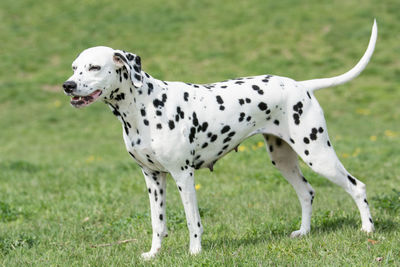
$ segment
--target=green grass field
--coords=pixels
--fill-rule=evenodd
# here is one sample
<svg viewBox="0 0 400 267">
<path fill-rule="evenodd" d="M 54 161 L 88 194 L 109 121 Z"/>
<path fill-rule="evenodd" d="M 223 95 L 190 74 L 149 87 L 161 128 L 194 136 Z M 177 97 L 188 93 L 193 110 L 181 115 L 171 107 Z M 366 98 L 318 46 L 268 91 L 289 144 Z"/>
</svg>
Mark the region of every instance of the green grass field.
<svg viewBox="0 0 400 267">
<path fill-rule="evenodd" d="M 341 0 L 279 1 L 266 0 L 240 1 L 183 0 L 109 1 L 100 0 L 64 1 L 2 0 L 0 7 L 0 266 L 216 266 L 351 266 L 400 265 L 400 89 L 400 2 L 396 0 L 374 1 Z M 353 201 L 342 189 L 315 174 L 303 163 L 302 170 L 316 191 L 311 232 L 307 237 L 292 240 L 287 236 L 300 226 L 300 206 L 294 190 L 271 164 L 266 151 L 260 145 L 261 137 L 257 136 L 243 143 L 240 152 L 230 154 L 218 162 L 213 173 L 203 170 L 196 172 L 197 194 L 204 227 L 203 252 L 196 257 L 188 254 L 189 239 L 182 205 L 173 179 L 168 179 L 167 216 L 169 235 L 159 256 L 151 262 L 141 261 L 140 254 L 151 247 L 151 234 L 148 195 L 140 170 L 125 151 L 120 124 L 104 104 L 96 103 L 86 109 L 77 110 L 70 107 L 68 98 L 62 93 L 61 85 L 71 74 L 71 63 L 80 51 L 90 46 L 105 45 L 133 52 L 141 56 L 144 69 L 158 79 L 208 83 L 246 75 L 276 74 L 300 80 L 338 75 L 354 66 L 366 49 L 374 16 L 377 20 L 379 29 L 377 46 L 371 62 L 361 76 L 346 85 L 319 91 L 316 95 L 325 113 L 332 142 L 339 157 L 348 170 L 366 184 L 376 231 L 370 235 L 362 234 L 360 217 Z M 101 247 L 94 246 L 134 238 L 130 243 Z"/>
</svg>

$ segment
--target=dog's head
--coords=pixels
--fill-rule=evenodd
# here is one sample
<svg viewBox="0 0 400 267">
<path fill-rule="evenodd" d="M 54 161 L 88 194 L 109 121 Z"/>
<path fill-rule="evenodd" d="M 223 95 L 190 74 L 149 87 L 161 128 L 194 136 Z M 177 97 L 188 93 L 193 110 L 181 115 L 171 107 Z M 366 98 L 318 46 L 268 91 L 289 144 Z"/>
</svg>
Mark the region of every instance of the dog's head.
<svg viewBox="0 0 400 267">
<path fill-rule="evenodd" d="M 141 72 L 141 61 L 139 56 L 121 50 L 117 50 L 107 47 L 94 47 L 85 50 L 76 58 L 72 64 L 72 68 L 74 73 L 63 85 L 64 91 L 67 95 L 71 96 L 71 105 L 77 108 L 85 107 L 98 100 L 106 97 L 115 89 L 119 87 L 123 83 L 129 82 L 136 88 L 141 87 L 143 78 Z"/>
</svg>

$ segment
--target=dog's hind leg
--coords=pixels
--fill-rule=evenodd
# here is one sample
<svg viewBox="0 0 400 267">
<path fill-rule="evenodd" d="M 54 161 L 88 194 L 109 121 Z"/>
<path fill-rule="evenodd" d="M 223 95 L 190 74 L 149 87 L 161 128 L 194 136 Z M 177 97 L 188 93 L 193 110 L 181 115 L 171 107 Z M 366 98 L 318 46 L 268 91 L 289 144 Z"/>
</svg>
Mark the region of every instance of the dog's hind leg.
<svg viewBox="0 0 400 267">
<path fill-rule="evenodd" d="M 365 184 L 358 180 L 347 171 L 339 160 L 330 142 L 325 121 L 322 110 L 317 102 L 313 100 L 313 102 L 304 105 L 302 115 L 299 121 L 299 125 L 292 125 L 289 130 L 292 142 L 291 146 L 303 160 L 312 170 L 328 179 L 334 183 L 342 187 L 354 200 L 360 212 L 362 223 L 362 230 L 366 232 L 372 232 L 374 228 L 366 196 L 366 189 Z"/>
<path fill-rule="evenodd" d="M 360 212 L 362 223 L 362 230 L 368 233 L 373 231 L 374 227 L 370 212 L 366 194 L 366 185 L 357 179 L 348 172 L 339 160 L 329 141 L 325 141 L 328 139 L 327 134 L 322 136 L 315 143 L 311 144 L 307 147 L 309 151 L 309 156 L 303 156 L 303 160 L 317 173 L 327 178 L 334 183 L 340 186 L 348 193 L 349 193 L 355 202 Z"/>
<path fill-rule="evenodd" d="M 282 174 L 289 183 L 294 187 L 301 205 L 302 211 L 302 217 L 300 229 L 291 233 L 291 237 L 296 237 L 304 235 L 310 231 L 310 227 L 312 210 L 312 204 L 314 197 L 314 190 L 302 174 L 298 164 L 298 156 L 286 142 L 280 138 L 273 135 L 264 134 L 264 138 L 267 144 L 267 148 L 273 164 Z"/>
<path fill-rule="evenodd" d="M 159 171 L 142 170 L 144 175 L 148 191 L 150 201 L 151 215 L 152 226 L 153 232 L 151 250 L 141 255 L 145 259 L 149 259 L 153 257 L 158 253 L 161 248 L 162 239 L 167 236 L 166 215 L 166 173 L 158 172 Z"/>
</svg>

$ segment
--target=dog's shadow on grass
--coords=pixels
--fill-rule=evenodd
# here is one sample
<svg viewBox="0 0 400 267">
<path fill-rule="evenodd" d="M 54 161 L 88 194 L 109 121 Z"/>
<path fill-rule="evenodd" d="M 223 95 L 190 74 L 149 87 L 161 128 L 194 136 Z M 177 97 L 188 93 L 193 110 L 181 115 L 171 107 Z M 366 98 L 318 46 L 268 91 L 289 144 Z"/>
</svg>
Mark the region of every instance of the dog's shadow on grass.
<svg viewBox="0 0 400 267">
<path fill-rule="evenodd" d="M 324 233 L 329 233 L 337 231 L 346 227 L 353 227 L 355 228 L 360 222 L 357 218 L 353 217 L 335 216 L 337 217 L 327 219 L 323 218 L 324 219 L 316 218 L 315 221 L 311 223 L 312 227 L 311 234 Z"/>
<path fill-rule="evenodd" d="M 376 232 L 391 233 L 400 228 L 400 224 L 390 219 L 379 219 L 374 223 Z"/>
<path fill-rule="evenodd" d="M 271 239 L 267 235 L 263 236 L 260 234 L 261 235 L 251 236 L 245 236 L 234 238 L 236 237 L 221 236 L 215 239 L 207 240 L 207 239 L 202 242 L 203 246 L 206 250 L 212 251 L 216 248 L 226 247 L 233 248 L 240 248 L 238 247 L 253 245 L 265 242 L 267 242 Z"/>
<path fill-rule="evenodd" d="M 211 240 L 204 239 L 203 244 L 204 248 L 211 250 L 216 247 L 225 247 L 238 248 L 242 246 L 256 245 L 261 243 L 279 241 L 290 237 L 290 230 L 296 230 L 294 229 L 286 229 L 285 226 L 275 229 L 253 231 L 239 237 L 221 236 Z M 360 230 L 360 220 L 355 217 L 338 217 L 334 218 L 331 218 L 318 223 L 314 223 L 314 226 L 311 231 L 310 235 L 313 236 L 323 234 L 333 233 L 349 227 L 354 228 L 355 232 Z M 391 219 L 380 219 L 375 222 L 375 232 L 378 233 L 390 234 L 399 228 L 399 224 Z"/>
<path fill-rule="evenodd" d="M 328 233 L 337 231 L 346 227 L 351 227 L 355 229 L 359 230 L 360 226 L 360 219 L 355 217 L 338 217 L 334 218 L 331 218 L 322 222 L 312 224 L 314 226 L 310 234 L 317 233 Z M 390 233 L 399 228 L 399 224 L 393 220 L 385 218 L 386 219 L 379 219 L 374 222 L 375 232 L 386 233 Z"/>
</svg>

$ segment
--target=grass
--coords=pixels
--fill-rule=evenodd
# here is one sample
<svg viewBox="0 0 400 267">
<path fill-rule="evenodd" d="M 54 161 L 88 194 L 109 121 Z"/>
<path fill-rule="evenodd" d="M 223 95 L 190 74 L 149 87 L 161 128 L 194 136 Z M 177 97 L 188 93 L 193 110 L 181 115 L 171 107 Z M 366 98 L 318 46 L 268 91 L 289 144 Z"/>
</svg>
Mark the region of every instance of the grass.
<svg viewBox="0 0 400 267">
<path fill-rule="evenodd" d="M 397 103 L 400 98 L 399 43 L 399 2 L 395 0 L 377 1 L 323 1 L 311 0 L 300 4 L 294 1 L 213 1 L 209 0 L 135 1 L 59 1 L 5 0 L 0 3 L 0 148 L 0 266 L 148 266 L 202 266 L 329 265 L 364 266 L 380 264 L 400 265 L 399 196 L 400 172 L 400 109 Z M 260 137 L 253 138 L 242 144 L 243 151 L 229 154 L 216 164 L 214 173 L 204 170 L 196 172 L 197 193 L 205 230 L 202 255 L 193 257 L 188 254 L 188 235 L 183 208 L 173 182 L 169 178 L 167 219 L 170 232 L 160 256 L 151 262 L 143 262 L 139 255 L 150 248 L 151 234 L 148 198 L 144 181 L 137 166 L 128 158 L 121 136 L 121 126 L 105 105 L 98 103 L 84 110 L 73 110 L 59 87 L 71 75 L 70 64 L 80 51 L 90 46 L 105 45 L 134 52 L 141 55 L 144 69 L 159 79 L 207 83 L 234 77 L 269 73 L 291 77 L 299 80 L 337 75 L 347 70 L 355 64 L 366 48 L 374 16 L 378 20 L 379 34 L 376 51 L 369 65 L 360 77 L 348 84 L 335 88 L 318 91 L 317 96 L 324 110 L 333 144 L 344 165 L 366 185 L 377 232 L 369 236 L 360 232 L 360 219 L 354 203 L 346 193 L 323 178 L 319 177 L 302 164 L 304 174 L 316 190 L 311 235 L 300 239 L 291 239 L 287 236 L 300 225 L 300 209 L 295 192 L 272 166 L 264 149 L 259 147 Z M 125 244 L 93 248 L 92 245 L 110 243 L 131 238 L 137 239 Z"/>
</svg>

